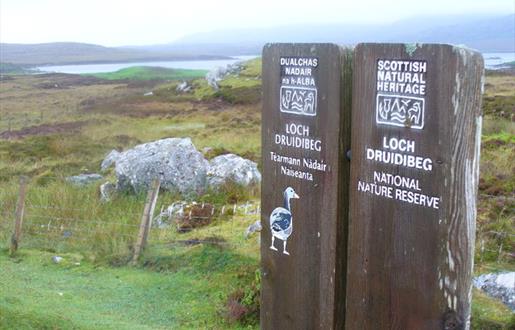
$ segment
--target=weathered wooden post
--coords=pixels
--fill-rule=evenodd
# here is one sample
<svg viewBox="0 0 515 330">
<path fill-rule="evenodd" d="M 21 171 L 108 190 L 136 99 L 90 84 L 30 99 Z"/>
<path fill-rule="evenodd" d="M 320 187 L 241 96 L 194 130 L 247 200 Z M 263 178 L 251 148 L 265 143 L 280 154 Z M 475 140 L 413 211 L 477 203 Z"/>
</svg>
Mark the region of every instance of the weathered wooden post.
<svg viewBox="0 0 515 330">
<path fill-rule="evenodd" d="M 152 217 L 155 207 L 157 200 L 160 187 L 160 180 L 155 179 L 152 183 L 147 193 L 147 196 L 141 220 L 140 226 L 136 243 L 134 247 L 133 257 L 130 264 L 135 265 L 138 260 L 140 255 L 146 244 L 149 232 L 151 227 Z"/>
<path fill-rule="evenodd" d="M 469 325 L 479 157 L 481 130 L 481 114 L 480 107 L 483 71 L 483 60 L 480 54 L 463 48 L 445 45 L 361 44 L 356 47 L 354 57 L 352 136 L 351 188 L 347 290 L 346 329 L 468 329 Z"/>
<path fill-rule="evenodd" d="M 10 251 L 10 256 L 14 256 L 19 246 L 21 238 L 25 209 L 25 199 L 26 195 L 27 183 L 28 179 L 23 175 L 20 179 L 19 194 L 16 207 L 15 218 L 15 226 L 14 231 L 11 238 Z"/>
<path fill-rule="evenodd" d="M 346 239 L 349 161 L 345 157 L 346 150 L 350 147 L 349 138 L 350 134 L 351 52 L 332 44 L 271 44 L 265 46 L 263 52 L 263 75 L 262 151 L 263 169 L 261 221 L 263 228 L 261 232 L 262 281 L 261 290 L 261 329 L 328 329 L 343 327 L 345 276 L 345 258 L 339 257 L 346 254 Z"/>
</svg>

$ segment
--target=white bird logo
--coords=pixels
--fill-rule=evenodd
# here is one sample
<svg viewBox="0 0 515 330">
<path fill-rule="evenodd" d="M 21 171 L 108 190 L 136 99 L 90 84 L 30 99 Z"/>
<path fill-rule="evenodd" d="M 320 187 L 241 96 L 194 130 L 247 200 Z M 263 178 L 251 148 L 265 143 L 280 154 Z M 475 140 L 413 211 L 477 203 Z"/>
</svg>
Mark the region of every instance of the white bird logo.
<svg viewBox="0 0 515 330">
<path fill-rule="evenodd" d="M 278 251 L 276 247 L 274 246 L 274 242 L 276 237 L 283 241 L 283 254 L 289 255 L 289 252 L 286 251 L 287 239 L 291 235 L 293 228 L 293 218 L 291 213 L 290 204 L 290 198 L 298 199 L 299 197 L 291 187 L 288 187 L 284 192 L 284 207 L 278 207 L 273 210 L 270 216 L 270 227 L 272 236 L 272 240 L 271 244 L 270 249 Z"/>
</svg>

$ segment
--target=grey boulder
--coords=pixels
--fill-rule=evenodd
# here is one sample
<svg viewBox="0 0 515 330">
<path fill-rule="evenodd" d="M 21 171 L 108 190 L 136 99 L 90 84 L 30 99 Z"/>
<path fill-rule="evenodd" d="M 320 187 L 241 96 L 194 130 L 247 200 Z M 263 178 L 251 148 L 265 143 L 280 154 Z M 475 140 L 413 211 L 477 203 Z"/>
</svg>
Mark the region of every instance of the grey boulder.
<svg viewBox="0 0 515 330">
<path fill-rule="evenodd" d="M 93 183 L 102 179 L 103 179 L 102 175 L 98 174 L 79 174 L 81 175 L 71 176 L 66 178 L 66 180 L 74 185 L 80 186 L 84 186 Z"/>
<path fill-rule="evenodd" d="M 62 260 L 63 262 L 63 258 L 59 256 L 53 256 L 52 259 L 53 262 L 57 264 L 61 262 Z"/>
<path fill-rule="evenodd" d="M 215 157 L 211 160 L 207 174 L 207 186 L 211 188 L 216 189 L 229 182 L 233 182 L 240 185 L 247 186 L 258 184 L 261 182 L 261 174 L 257 168 L 257 164 L 254 162 L 234 154 L 226 154 Z"/>
<path fill-rule="evenodd" d="M 121 153 L 114 149 L 110 151 L 104 159 L 101 164 L 101 171 L 104 172 L 115 163 L 118 158 L 119 158 Z"/>
<path fill-rule="evenodd" d="M 515 311 L 515 272 L 497 273 L 484 274 L 477 277 L 473 279 L 473 283 L 475 287 L 482 290 L 490 296 L 501 300 L 505 304 L 513 311 Z"/>
<path fill-rule="evenodd" d="M 159 178 L 161 181 L 161 188 L 173 192 L 177 192 L 183 194 L 198 194 L 202 193 L 205 187 L 206 175 L 208 163 L 200 152 L 195 147 L 190 138 L 169 138 L 139 145 L 120 154 L 117 160 L 115 169 L 117 180 L 117 190 L 122 191 L 133 190 L 137 192 L 148 189 L 154 179 Z"/>
<path fill-rule="evenodd" d="M 177 85 L 176 90 L 177 92 L 186 93 L 190 91 L 191 91 L 192 88 L 185 80 Z"/>
<path fill-rule="evenodd" d="M 205 78 L 207 82 L 214 90 L 218 90 L 219 88 L 218 82 L 222 80 L 226 75 L 233 74 L 237 75 L 241 71 L 242 67 L 242 62 L 237 62 L 233 64 L 229 64 L 224 67 L 218 67 L 210 71 L 206 74 Z"/>
</svg>

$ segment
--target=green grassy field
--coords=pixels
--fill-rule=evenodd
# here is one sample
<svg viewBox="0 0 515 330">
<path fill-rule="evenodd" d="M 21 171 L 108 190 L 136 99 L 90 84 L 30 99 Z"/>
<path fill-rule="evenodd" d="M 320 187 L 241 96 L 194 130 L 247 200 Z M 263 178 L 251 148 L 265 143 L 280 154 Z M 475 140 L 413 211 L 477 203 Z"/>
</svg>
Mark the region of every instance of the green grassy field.
<svg viewBox="0 0 515 330">
<path fill-rule="evenodd" d="M 211 148 L 205 153 L 208 158 L 231 151 L 261 164 L 260 125 L 261 62 L 255 60 L 248 63 L 240 74 L 226 77 L 216 92 L 202 79 L 191 79 L 192 91 L 184 94 L 176 91 L 177 81 L 157 81 L 155 69 L 150 80 L 134 79 L 140 74 L 132 69 L 131 77 L 104 79 L 98 77 L 66 75 L 11 76 L 0 83 L 0 250 L 0 328 L 43 329 L 205 328 L 214 329 L 257 327 L 255 295 L 259 288 L 256 272 L 259 266 L 259 246 L 256 239 L 244 240 L 241 233 L 256 218 L 237 216 L 234 221 L 222 218 L 205 228 L 181 235 L 168 231 L 151 232 L 152 241 L 136 267 L 127 267 L 145 196 L 120 195 L 108 204 L 99 202 L 97 184 L 82 189 L 63 184 L 59 178 L 85 172 L 97 172 L 104 155 L 112 149 L 124 150 L 140 143 L 168 137 L 191 137 L 197 149 Z M 488 75 L 486 81 L 477 229 L 476 274 L 504 269 L 515 270 L 514 250 L 515 124 L 515 75 Z M 32 178 L 28 194 L 28 204 L 53 206 L 47 210 L 27 208 L 27 225 L 42 226 L 44 217 L 79 219 L 90 234 L 85 240 L 62 243 L 62 237 L 47 234 L 38 240 L 35 234 L 26 233 L 18 256 L 14 259 L 7 257 L 6 247 L 10 236 L 20 174 Z M 508 329 L 515 324 L 513 314 L 500 303 L 474 290 L 473 307 L 474 329 Z M 203 196 L 203 201 L 219 204 L 250 201 L 258 202 L 259 191 L 244 191 L 228 186 L 224 191 Z M 214 237 L 224 243 L 173 246 L 157 244 L 176 239 L 209 239 Z M 164 193 L 160 196 L 157 209 L 180 197 Z M 51 257 L 58 254 L 66 258 L 62 264 L 52 264 Z M 110 222 L 99 227 L 87 219 L 102 219 Z M 111 169 L 106 175 L 107 180 L 114 180 L 114 174 Z M 247 313 L 240 316 L 241 308 L 247 308 Z"/>
<path fill-rule="evenodd" d="M 84 75 L 92 76 L 103 79 L 114 80 L 134 79 L 135 80 L 189 80 L 204 77 L 208 71 L 206 70 L 171 69 L 159 67 L 151 67 L 141 66 L 139 67 L 133 67 L 122 69 L 114 72 L 100 73 L 86 74 Z"/>
<path fill-rule="evenodd" d="M 16 259 L 9 258 L 4 251 L 0 253 L 0 291 L 0 328 L 5 329 L 194 329 L 256 328 L 250 325 L 230 324 L 224 320 L 226 293 L 247 284 L 248 280 L 237 275 L 255 271 L 256 258 L 246 257 L 228 249 L 210 246 L 199 245 L 194 247 L 182 248 L 174 253 L 174 258 L 166 258 L 166 253 L 159 253 L 167 267 L 174 270 L 166 271 L 154 271 L 147 268 L 105 267 L 93 264 L 76 254 L 62 254 L 66 261 L 56 265 L 51 262 L 52 253 L 29 250 L 22 251 Z"/>
</svg>

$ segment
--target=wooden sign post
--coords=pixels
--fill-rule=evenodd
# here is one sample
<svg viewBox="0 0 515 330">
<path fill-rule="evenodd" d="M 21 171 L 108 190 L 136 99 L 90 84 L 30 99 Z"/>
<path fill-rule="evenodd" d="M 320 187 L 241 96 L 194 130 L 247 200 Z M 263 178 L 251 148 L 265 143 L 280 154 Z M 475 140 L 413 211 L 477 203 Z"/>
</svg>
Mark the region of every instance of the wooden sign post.
<svg viewBox="0 0 515 330">
<path fill-rule="evenodd" d="M 328 329 L 343 326 L 344 299 L 336 299 L 343 296 L 345 282 L 345 260 L 336 256 L 346 255 L 347 201 L 349 164 L 344 152 L 349 148 L 351 52 L 331 44 L 270 44 L 263 48 L 263 72 L 262 155 L 263 162 L 261 255 L 262 261 L 261 308 L 261 329 Z"/>
<path fill-rule="evenodd" d="M 480 105 L 483 73 L 483 61 L 480 54 L 461 48 L 444 45 L 361 44 L 356 47 L 354 55 L 350 221 L 349 226 L 349 255 L 347 285 L 346 329 L 467 329 L 469 325 L 477 192 L 481 119 Z"/>
</svg>

